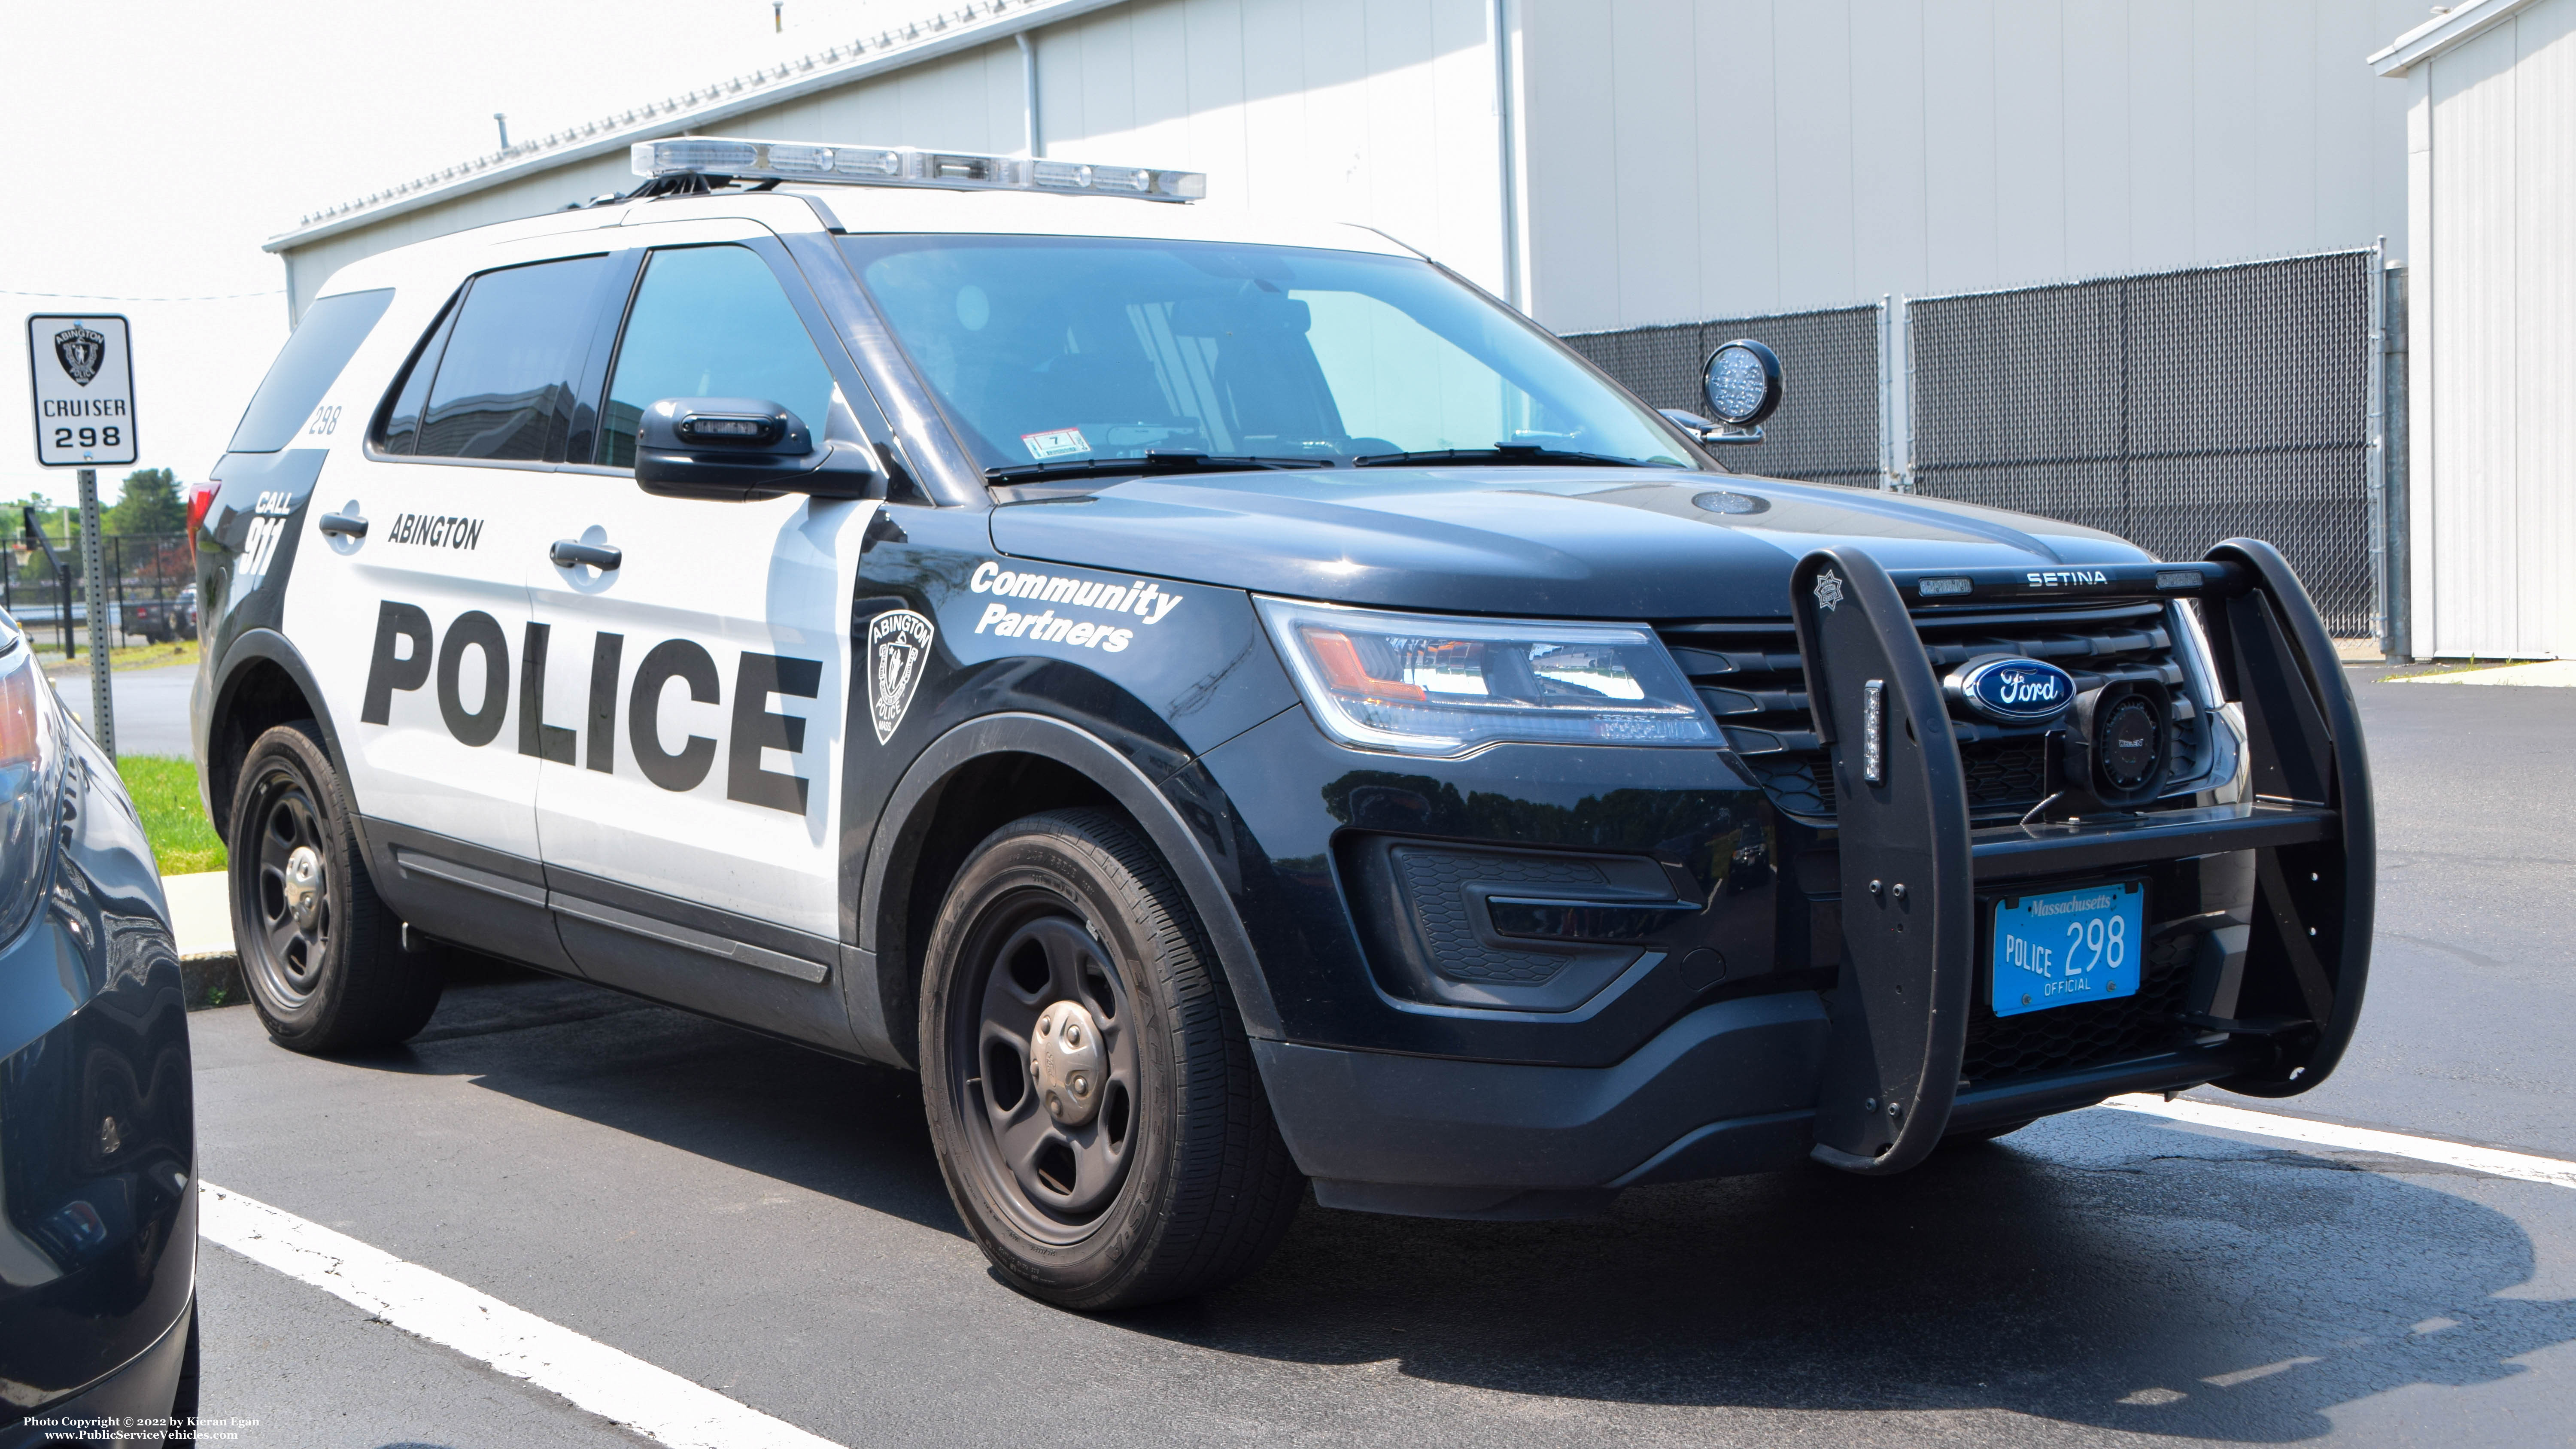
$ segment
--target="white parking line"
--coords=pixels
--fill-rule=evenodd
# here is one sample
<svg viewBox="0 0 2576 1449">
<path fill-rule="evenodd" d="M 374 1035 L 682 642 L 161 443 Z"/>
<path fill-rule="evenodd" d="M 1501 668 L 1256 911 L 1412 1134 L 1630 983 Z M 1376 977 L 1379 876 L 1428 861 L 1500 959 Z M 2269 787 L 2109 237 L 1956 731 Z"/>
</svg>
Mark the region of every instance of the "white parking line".
<svg viewBox="0 0 2576 1449">
<path fill-rule="evenodd" d="M 2379 1130 L 2354 1127 L 2185 1099 L 2166 1100 L 2153 1094 L 2132 1094 L 2109 1098 L 2101 1106 L 2324 1147 L 2401 1157 L 2524 1181 L 2576 1188 L 2576 1162 Z"/>
<path fill-rule="evenodd" d="M 201 1185 L 201 1237 L 340 1298 L 401 1329 L 555 1393 L 577 1406 L 678 1449 L 836 1449 L 834 1443 L 743 1405 L 733 1399 L 340 1233 L 203 1181 Z"/>
</svg>

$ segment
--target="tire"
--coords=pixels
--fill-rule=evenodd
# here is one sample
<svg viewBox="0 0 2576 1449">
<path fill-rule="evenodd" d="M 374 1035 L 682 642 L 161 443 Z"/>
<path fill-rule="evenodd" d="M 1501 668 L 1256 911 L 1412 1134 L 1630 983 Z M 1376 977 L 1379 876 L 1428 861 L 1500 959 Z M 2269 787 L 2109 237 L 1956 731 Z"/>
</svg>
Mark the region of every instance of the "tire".
<svg viewBox="0 0 2576 1449">
<path fill-rule="evenodd" d="M 1304 1185 L 1272 1120 L 1245 1035 L 1195 912 L 1157 853 L 1117 815 L 1077 808 L 1027 817 L 991 834 L 962 865 L 931 930 L 918 1015 L 927 1117 L 943 1176 L 960 1215 L 1002 1278 L 1024 1294 L 1070 1309 L 1101 1312 L 1191 1296 L 1252 1273 L 1276 1247 L 1301 1203 Z M 1031 1081 L 1033 1033 L 1043 1024 L 1069 1047 L 1088 1029 L 1096 1096 L 1077 1102 L 1079 1053 L 1060 1054 L 1049 1083 Z"/>
<path fill-rule="evenodd" d="M 394 1046 L 418 1032 L 435 1010 L 444 984 L 435 957 L 400 950 L 400 923 L 379 901 L 361 857 L 348 795 L 308 720 L 271 728 L 255 740 L 241 767 L 231 809 L 228 894 L 244 984 L 272 1040 L 295 1051 L 324 1054 Z M 299 916 L 289 897 L 304 897 L 310 915 Z"/>
</svg>

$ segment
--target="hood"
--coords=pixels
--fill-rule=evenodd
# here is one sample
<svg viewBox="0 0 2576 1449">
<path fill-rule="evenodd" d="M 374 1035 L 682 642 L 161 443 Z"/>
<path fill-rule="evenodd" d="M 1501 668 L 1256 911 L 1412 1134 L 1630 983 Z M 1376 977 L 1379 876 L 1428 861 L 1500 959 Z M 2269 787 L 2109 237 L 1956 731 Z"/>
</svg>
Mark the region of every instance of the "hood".
<svg viewBox="0 0 2576 1449">
<path fill-rule="evenodd" d="M 1732 475 L 1615 468 L 1296 470 L 1134 480 L 1075 497 L 1007 504 L 992 512 L 992 542 L 1009 556 L 1346 604 L 1535 617 L 1645 619 L 1786 617 L 1791 567 L 1822 545 L 1857 543 L 1889 569 L 2053 566 L 2141 562 L 2149 556 L 2117 536 L 2071 524 L 1916 496 Z"/>
</svg>

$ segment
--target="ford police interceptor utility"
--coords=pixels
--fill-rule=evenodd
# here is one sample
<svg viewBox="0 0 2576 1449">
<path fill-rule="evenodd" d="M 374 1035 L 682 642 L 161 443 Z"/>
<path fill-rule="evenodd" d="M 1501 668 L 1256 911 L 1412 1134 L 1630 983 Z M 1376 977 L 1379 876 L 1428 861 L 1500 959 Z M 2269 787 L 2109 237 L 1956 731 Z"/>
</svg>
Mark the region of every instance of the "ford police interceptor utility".
<svg viewBox="0 0 2576 1449">
<path fill-rule="evenodd" d="M 1259 1265 L 1298 1205 L 1517 1219 L 1596 1211 L 1625 1187 L 1820 1162 L 1870 1174 L 2120 1092 L 2201 1086 L 2286 1096 L 2323 1080 L 2352 1034 L 2367 969 L 2373 841 L 2362 741 L 2330 640 L 2280 555 L 2252 540 L 2166 564 L 2103 532 L 1975 507 L 1729 473 L 1715 451 L 1752 438 L 1782 389 L 1776 360 L 1749 342 L 1710 359 L 1707 417 L 1657 414 L 1505 305 L 1375 230 L 1196 209 L 1196 174 L 894 149 L 685 138 L 640 145 L 635 193 L 367 257 L 327 282 L 249 406 L 195 527 L 208 640 L 193 713 L 208 799 L 231 847 L 232 910 L 251 998 L 281 1045 L 319 1053 L 401 1042 L 432 1013 L 446 945 L 486 952 L 924 1076 L 932 1138 L 959 1212 L 1009 1282 L 1058 1304 L 1099 1309 L 1195 1292 Z"/>
</svg>

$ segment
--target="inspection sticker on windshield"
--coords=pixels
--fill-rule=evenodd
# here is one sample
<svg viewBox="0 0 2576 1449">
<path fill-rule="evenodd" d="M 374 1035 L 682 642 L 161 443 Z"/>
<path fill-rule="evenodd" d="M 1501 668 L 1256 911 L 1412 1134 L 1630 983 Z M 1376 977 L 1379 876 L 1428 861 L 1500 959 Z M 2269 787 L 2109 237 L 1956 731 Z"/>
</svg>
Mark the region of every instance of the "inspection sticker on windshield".
<svg viewBox="0 0 2576 1449">
<path fill-rule="evenodd" d="M 2053 893 L 2006 898 L 1995 905 L 1992 1006 L 1997 1017 L 2010 1016 L 2079 1002 L 2135 995 L 2140 983 L 2143 894 L 2141 882 L 2125 881 Z"/>
<path fill-rule="evenodd" d="M 1091 447 L 1077 427 L 1021 435 L 1021 440 L 1033 459 L 1041 461 L 1091 452 Z"/>
</svg>

